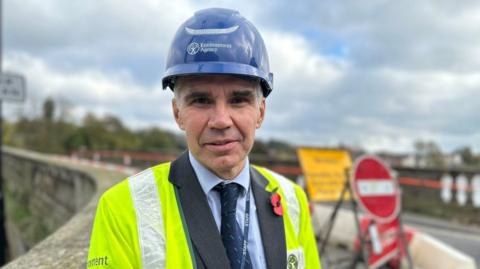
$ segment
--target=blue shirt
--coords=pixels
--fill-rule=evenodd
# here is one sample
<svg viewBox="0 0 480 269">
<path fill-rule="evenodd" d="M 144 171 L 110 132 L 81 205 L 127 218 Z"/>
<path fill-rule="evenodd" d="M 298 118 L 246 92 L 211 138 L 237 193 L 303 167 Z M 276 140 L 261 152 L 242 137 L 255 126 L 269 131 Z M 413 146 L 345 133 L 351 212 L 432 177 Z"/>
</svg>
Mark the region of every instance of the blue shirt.
<svg viewBox="0 0 480 269">
<path fill-rule="evenodd" d="M 216 191 L 212 189 L 218 184 L 226 181 L 218 177 L 197 161 L 190 151 L 189 156 L 190 162 L 195 172 L 201 186 L 205 194 L 216 223 L 217 227 L 220 233 L 221 221 L 221 211 L 220 194 Z M 254 269 L 266 269 L 266 264 L 260 230 L 256 211 L 256 207 L 254 197 L 252 191 L 250 191 L 250 222 L 248 240 L 248 251 Z M 248 157 L 246 159 L 244 167 L 238 176 L 233 179 L 228 181 L 237 183 L 243 187 L 241 194 L 240 194 L 237 202 L 236 219 L 243 232 L 244 225 L 245 209 L 246 196 L 250 183 L 250 174 Z"/>
</svg>

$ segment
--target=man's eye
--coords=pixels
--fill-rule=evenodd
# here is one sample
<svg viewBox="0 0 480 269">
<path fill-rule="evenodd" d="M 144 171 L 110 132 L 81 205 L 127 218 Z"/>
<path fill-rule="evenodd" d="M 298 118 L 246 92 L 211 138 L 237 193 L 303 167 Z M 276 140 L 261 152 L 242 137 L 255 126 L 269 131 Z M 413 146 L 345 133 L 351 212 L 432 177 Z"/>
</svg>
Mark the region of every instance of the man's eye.
<svg viewBox="0 0 480 269">
<path fill-rule="evenodd" d="M 249 101 L 249 99 L 244 97 L 235 97 L 233 98 L 232 98 L 230 102 L 233 104 L 237 104 L 248 103 Z"/>
<path fill-rule="evenodd" d="M 210 104 L 211 102 L 212 101 L 208 98 L 204 97 L 197 97 L 192 100 L 192 104 Z"/>
</svg>

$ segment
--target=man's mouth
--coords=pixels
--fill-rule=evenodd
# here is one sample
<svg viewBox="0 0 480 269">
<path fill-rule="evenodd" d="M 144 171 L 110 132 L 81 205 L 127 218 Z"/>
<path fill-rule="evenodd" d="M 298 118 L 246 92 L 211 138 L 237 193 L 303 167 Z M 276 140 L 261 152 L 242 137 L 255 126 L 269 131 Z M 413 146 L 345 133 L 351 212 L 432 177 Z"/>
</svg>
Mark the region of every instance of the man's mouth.
<svg viewBox="0 0 480 269">
<path fill-rule="evenodd" d="M 233 142 L 235 142 L 235 140 L 223 140 L 221 141 L 216 141 L 208 143 L 206 144 L 215 145 L 223 145 Z"/>
<path fill-rule="evenodd" d="M 219 146 L 226 145 L 232 143 L 236 141 L 234 140 L 220 140 L 216 141 L 212 141 L 204 144 L 210 145 L 217 146 Z"/>
<path fill-rule="evenodd" d="M 219 152 L 225 152 L 233 149 L 238 141 L 239 140 L 225 139 L 227 140 L 222 140 L 210 141 L 204 144 L 210 151 Z"/>
</svg>

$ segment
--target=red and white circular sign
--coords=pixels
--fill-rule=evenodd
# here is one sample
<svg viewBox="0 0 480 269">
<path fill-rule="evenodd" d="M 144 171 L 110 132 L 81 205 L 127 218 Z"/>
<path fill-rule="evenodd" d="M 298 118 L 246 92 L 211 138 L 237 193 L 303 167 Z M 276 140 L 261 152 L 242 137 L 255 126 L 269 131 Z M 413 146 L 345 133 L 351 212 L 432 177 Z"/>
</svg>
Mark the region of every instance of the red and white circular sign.
<svg viewBox="0 0 480 269">
<path fill-rule="evenodd" d="M 366 155 L 357 159 L 355 163 L 353 177 L 351 177 L 351 186 L 354 194 L 363 210 L 377 221 L 382 223 L 391 221 L 398 216 L 400 209 L 400 194 L 397 182 L 392 176 L 389 169 L 381 160 L 374 156 Z"/>
</svg>

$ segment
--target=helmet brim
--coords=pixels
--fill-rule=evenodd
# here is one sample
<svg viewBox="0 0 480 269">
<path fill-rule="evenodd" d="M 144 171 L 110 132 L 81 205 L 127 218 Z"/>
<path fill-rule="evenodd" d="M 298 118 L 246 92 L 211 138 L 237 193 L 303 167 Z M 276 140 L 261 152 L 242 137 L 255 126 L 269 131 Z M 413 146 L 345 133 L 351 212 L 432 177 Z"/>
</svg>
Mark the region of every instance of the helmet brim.
<svg viewBox="0 0 480 269">
<path fill-rule="evenodd" d="M 196 76 L 201 75 L 234 75 L 251 77 L 260 79 L 260 81 L 264 97 L 267 97 L 272 90 L 273 74 L 271 73 L 267 74 L 256 68 L 250 65 L 227 62 L 205 62 L 201 63 L 197 62 L 192 64 L 182 64 L 173 66 L 167 69 L 163 76 L 162 85 L 163 89 L 169 88 L 173 91 L 176 77 L 194 75 Z"/>
</svg>

